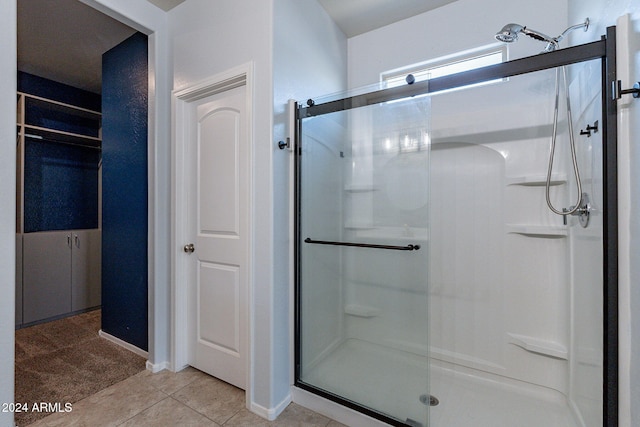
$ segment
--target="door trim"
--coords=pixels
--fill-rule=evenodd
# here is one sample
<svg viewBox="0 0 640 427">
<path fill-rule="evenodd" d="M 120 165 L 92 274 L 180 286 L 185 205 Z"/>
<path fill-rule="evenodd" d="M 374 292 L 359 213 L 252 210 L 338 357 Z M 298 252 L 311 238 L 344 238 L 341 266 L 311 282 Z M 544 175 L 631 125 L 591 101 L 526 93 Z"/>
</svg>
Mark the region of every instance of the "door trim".
<svg viewBox="0 0 640 427">
<path fill-rule="evenodd" d="M 187 181 L 186 149 L 185 138 L 188 131 L 187 121 L 189 104 L 202 98 L 224 92 L 244 85 L 246 88 L 247 140 L 249 152 L 249 207 L 254 205 L 253 160 L 254 147 L 253 128 L 253 61 L 191 84 L 185 88 L 172 91 L 172 144 L 171 217 L 171 261 L 172 265 L 171 290 L 171 371 L 179 371 L 188 365 L 188 291 L 183 284 L 189 275 L 188 260 L 183 251 L 182 247 L 188 238 L 189 222 L 187 193 L 181 190 Z M 253 256 L 253 246 L 254 236 L 253 217 L 250 210 L 249 216 L 248 284 L 245 297 L 248 305 L 245 319 L 247 327 L 246 341 L 247 359 L 245 370 L 246 374 L 246 403 L 250 404 L 251 389 L 252 331 L 252 298 L 254 261 Z"/>
</svg>

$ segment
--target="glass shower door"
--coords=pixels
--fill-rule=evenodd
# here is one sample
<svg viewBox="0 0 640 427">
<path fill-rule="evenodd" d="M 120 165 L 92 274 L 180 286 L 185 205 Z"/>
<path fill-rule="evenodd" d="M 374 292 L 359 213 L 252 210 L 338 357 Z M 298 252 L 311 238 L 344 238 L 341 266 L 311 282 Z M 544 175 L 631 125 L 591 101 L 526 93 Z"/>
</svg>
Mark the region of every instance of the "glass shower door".
<svg viewBox="0 0 640 427">
<path fill-rule="evenodd" d="M 430 101 L 429 97 L 415 97 L 319 115 L 301 120 L 298 166 L 298 309 L 296 375 L 298 385 L 396 425 L 427 426 L 430 400 L 428 345 L 428 189 L 430 144 L 429 123 Z"/>
</svg>

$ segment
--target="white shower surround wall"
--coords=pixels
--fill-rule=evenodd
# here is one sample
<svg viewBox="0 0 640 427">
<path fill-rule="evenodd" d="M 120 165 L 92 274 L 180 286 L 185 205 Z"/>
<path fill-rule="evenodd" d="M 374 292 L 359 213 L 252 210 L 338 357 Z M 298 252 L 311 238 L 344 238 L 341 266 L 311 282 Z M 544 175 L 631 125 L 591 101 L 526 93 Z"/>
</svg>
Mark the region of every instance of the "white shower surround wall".
<svg viewBox="0 0 640 427">
<path fill-rule="evenodd" d="M 447 393 L 439 408 L 434 408 L 434 422 L 448 418 L 465 394 L 445 391 L 461 380 L 445 373 L 457 371 L 501 386 L 495 388 L 496 398 L 519 382 L 521 396 L 532 395 L 557 405 L 533 404 L 532 422 L 564 426 L 570 418 L 565 396 L 571 397 L 577 420 L 585 417 L 593 425 L 602 417 L 598 382 L 602 376 L 600 299 L 602 278 L 600 263 L 591 262 L 572 274 L 570 257 L 575 253 L 594 252 L 577 260 L 588 260 L 602 251 L 602 217 L 595 213 L 588 229 L 582 229 L 573 217 L 565 228 L 561 218 L 549 213 L 544 200 L 544 181 L 552 117 L 554 70 L 550 70 L 492 85 L 433 97 L 434 110 L 430 174 L 430 197 L 429 243 L 418 229 L 410 228 L 411 241 L 430 248 L 430 305 L 420 298 L 410 277 L 402 274 L 403 258 L 391 260 L 387 251 L 373 252 L 351 252 L 344 254 L 344 265 L 333 270 L 344 270 L 344 337 L 337 326 L 323 356 L 334 350 L 329 344 L 358 339 L 433 358 L 435 379 L 431 394 Z M 372 195 L 386 190 L 381 184 L 383 169 L 372 164 L 371 148 L 354 146 L 345 168 L 344 203 L 332 202 L 331 206 L 346 208 L 342 213 L 347 241 L 373 237 L 384 240 L 389 230 L 378 228 L 361 232 L 355 225 L 371 221 Z M 599 63 L 571 67 L 576 76 L 571 87 L 575 120 L 579 122 L 599 114 L 599 85 L 588 85 L 588 75 Z M 566 117 L 561 113 L 558 153 L 553 178 L 552 199 L 558 206 L 576 198 L 567 156 Z M 596 209 L 600 206 L 602 182 L 598 181 L 601 138 L 594 134 L 590 139 L 582 138 L 580 150 L 583 181 Z M 313 155 L 314 149 L 303 153 L 319 171 L 317 181 L 334 161 Z M 415 321 L 398 329 L 394 322 L 401 313 L 415 319 L 430 309 L 429 321 Z M 355 113 L 353 135 L 367 134 L 367 119 Z M 431 332 L 429 349 L 423 344 L 426 327 Z M 508 412 L 496 412 L 494 420 L 507 419 Z M 327 372 L 313 374 L 320 381 L 330 376 Z M 325 276 L 324 282 L 335 283 L 320 271 L 310 277 Z M 559 415 L 560 421 L 545 418 L 549 412 Z M 331 291 L 339 304 L 340 288 Z M 334 196 L 342 190 L 339 182 L 335 184 Z M 320 215 L 313 222 L 322 223 L 326 215 Z M 569 284 L 580 283 L 577 293 Z M 570 385 L 570 368 L 576 373 Z M 515 399 L 515 407 L 527 406 Z M 323 292 L 329 292 L 327 283 L 323 283 Z M 590 280 L 592 292 L 585 292 Z M 323 144 L 322 136 L 313 143 Z"/>
<path fill-rule="evenodd" d="M 431 171 L 432 204 L 431 233 L 431 337 L 429 355 L 451 367 L 475 368 L 476 375 L 495 374 L 540 386 L 551 397 L 567 396 L 578 425 L 595 425 L 601 418 L 602 326 L 600 294 L 602 279 L 602 215 L 594 214 L 588 229 L 582 229 L 575 218 L 569 218 L 569 227 L 563 227 L 561 218 L 550 213 L 543 198 L 553 101 L 553 71 L 547 71 L 538 88 L 524 87 L 518 92 L 516 80 L 434 98 Z M 354 88 L 377 81 L 385 71 L 493 43 L 492 35 L 507 22 L 518 22 L 552 34 L 568 27 L 567 6 L 550 1 L 534 4 L 478 2 L 461 1 L 349 40 L 349 85 Z M 570 76 L 575 128 L 600 117 L 599 85 L 592 82 L 600 63 L 574 67 Z M 597 210 L 602 196 L 600 157 L 601 133 L 578 143 L 583 182 Z M 567 155 L 565 131 L 554 169 L 552 196 L 555 206 L 566 206 L 576 200 L 575 185 Z M 520 42 L 509 46 L 509 60 L 538 53 L 544 45 L 524 37 Z M 361 319 L 346 319 L 346 330 L 363 334 L 375 342 L 374 327 L 367 333 Z M 472 212 L 490 210 L 493 221 L 483 224 L 476 221 Z M 474 22 L 462 31 L 450 32 L 452 16 L 459 22 Z M 474 144 L 454 150 L 446 150 L 446 144 Z M 502 131 L 500 142 L 491 141 L 494 131 Z M 478 193 L 488 187 L 497 188 L 497 192 Z M 561 118 L 560 133 L 567 124 Z M 450 194 L 460 192 L 458 201 Z M 412 49 L 400 47 L 409 42 Z M 545 13 L 551 8 L 558 13 Z M 416 325 L 415 335 L 422 325 Z"/>
</svg>

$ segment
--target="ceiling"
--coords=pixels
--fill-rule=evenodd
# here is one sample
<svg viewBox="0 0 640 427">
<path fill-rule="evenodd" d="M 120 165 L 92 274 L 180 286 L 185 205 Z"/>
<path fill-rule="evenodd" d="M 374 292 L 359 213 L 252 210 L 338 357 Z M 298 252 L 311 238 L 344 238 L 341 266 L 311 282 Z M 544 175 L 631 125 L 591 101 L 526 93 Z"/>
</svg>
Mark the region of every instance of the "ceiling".
<svg viewBox="0 0 640 427">
<path fill-rule="evenodd" d="M 151 3 L 166 11 L 167 11 L 180 4 L 184 2 L 186 0 L 147 0 Z"/>
<path fill-rule="evenodd" d="M 456 1 L 457 0 L 318 0 L 323 7 L 337 24 L 347 37 L 352 37 L 431 10 Z M 166 11 L 170 10 L 186 0 L 147 0 Z"/>
<path fill-rule="evenodd" d="M 101 58 L 102 54 L 132 35 L 135 30 L 76 0 L 18 0 L 17 7 L 18 29 L 17 33 L 18 45 L 18 69 L 25 72 L 94 92 L 99 94 L 101 87 Z"/>
<path fill-rule="evenodd" d="M 135 30 L 76 0 L 18 0 L 18 69 L 26 72 L 97 93 L 101 91 L 101 55 L 133 34 Z M 436 8 L 453 2 L 456 0 L 318 0 L 341 29 L 349 38 Z M 166 12 L 186 0 L 147 0 Z"/>
<path fill-rule="evenodd" d="M 318 0 L 347 37 L 352 37 L 390 24 L 437 8 L 457 0 Z"/>
</svg>

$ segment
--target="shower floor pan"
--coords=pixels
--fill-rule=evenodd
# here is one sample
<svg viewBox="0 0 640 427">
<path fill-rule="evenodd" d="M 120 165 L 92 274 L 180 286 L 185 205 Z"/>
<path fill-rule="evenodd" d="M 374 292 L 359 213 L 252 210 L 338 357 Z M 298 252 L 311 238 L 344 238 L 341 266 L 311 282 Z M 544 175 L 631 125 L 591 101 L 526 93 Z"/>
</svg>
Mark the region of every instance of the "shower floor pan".
<svg viewBox="0 0 640 427">
<path fill-rule="evenodd" d="M 513 382 L 508 384 L 438 366 L 435 360 L 428 372 L 424 368 L 427 362 L 424 357 L 355 339 L 349 339 L 342 343 L 304 375 L 305 382 L 349 399 L 355 395 L 364 406 L 376 409 L 402 421 L 409 419 L 424 423 L 426 407 L 420 397 L 427 393 L 439 399 L 439 405 L 430 407 L 430 427 L 472 426 L 477 427 L 540 427 L 577 427 L 569 408 L 561 398 L 554 398 L 530 389 L 524 384 L 521 388 Z"/>
</svg>

